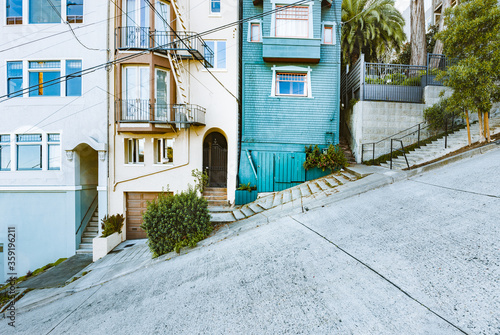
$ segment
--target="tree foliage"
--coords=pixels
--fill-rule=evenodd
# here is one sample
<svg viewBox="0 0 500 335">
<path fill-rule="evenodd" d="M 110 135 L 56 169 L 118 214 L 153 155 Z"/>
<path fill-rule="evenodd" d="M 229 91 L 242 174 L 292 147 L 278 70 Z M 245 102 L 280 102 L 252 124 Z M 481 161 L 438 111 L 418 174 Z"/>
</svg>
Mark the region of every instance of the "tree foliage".
<svg viewBox="0 0 500 335">
<path fill-rule="evenodd" d="M 442 99 L 437 103 L 432 106 L 425 109 L 424 112 L 424 117 L 427 122 L 432 130 L 446 130 L 452 126 L 452 122 L 462 114 L 462 110 L 448 98 Z"/>
<path fill-rule="evenodd" d="M 450 99 L 453 107 L 458 105 L 467 110 L 481 114 L 491 110 L 492 104 L 500 100 L 500 8 L 496 0 L 465 0 L 458 6 L 448 9 L 445 14 L 445 23 L 446 29 L 438 34 L 437 38 L 444 42 L 444 52 L 448 58 L 453 60 L 452 65 L 448 67 L 446 71 L 438 74 L 437 80 L 442 80 L 445 85 L 455 89 Z"/>
<path fill-rule="evenodd" d="M 394 6 L 394 0 L 344 0 L 342 3 L 342 55 L 344 64 L 354 64 L 360 56 L 361 52 L 365 54 L 365 60 L 369 62 L 377 62 L 383 54 L 389 50 L 394 49 L 398 51 L 406 37 L 403 30 L 405 24 L 405 20 L 401 14 Z"/>
</svg>

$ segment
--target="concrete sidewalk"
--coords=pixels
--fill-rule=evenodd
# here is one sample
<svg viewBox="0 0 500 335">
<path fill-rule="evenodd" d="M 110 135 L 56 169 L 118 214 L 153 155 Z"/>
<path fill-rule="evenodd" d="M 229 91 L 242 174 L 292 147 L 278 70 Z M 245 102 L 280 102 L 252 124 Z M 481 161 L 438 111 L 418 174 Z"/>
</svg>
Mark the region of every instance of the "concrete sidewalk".
<svg viewBox="0 0 500 335">
<path fill-rule="evenodd" d="M 242 220 L 225 225 L 218 230 L 216 234 L 200 242 L 195 249 L 207 247 L 221 241 L 238 235 L 244 232 L 284 217 L 308 212 L 313 209 L 327 206 L 339 201 L 403 180 L 446 165 L 450 163 L 464 158 L 468 158 L 495 149 L 500 149 L 500 142 L 496 142 L 415 170 L 405 171 L 397 171 L 375 166 L 358 165 L 350 167 L 350 171 L 362 178 L 353 182 L 338 186 L 333 193 L 303 199 L 302 203 L 292 201 L 261 212 Z M 102 284 L 156 264 L 180 256 L 174 252 L 152 259 L 146 240 L 124 241 L 109 254 L 96 262 L 91 264 L 75 276 L 79 277 L 83 271 L 90 273 L 64 287 L 47 290 L 37 290 L 30 292 L 17 303 L 17 309 L 22 310 L 30 309 L 40 306 L 69 295 L 102 285 Z M 181 251 L 180 255 L 190 252 L 192 248 L 186 248 Z"/>
</svg>

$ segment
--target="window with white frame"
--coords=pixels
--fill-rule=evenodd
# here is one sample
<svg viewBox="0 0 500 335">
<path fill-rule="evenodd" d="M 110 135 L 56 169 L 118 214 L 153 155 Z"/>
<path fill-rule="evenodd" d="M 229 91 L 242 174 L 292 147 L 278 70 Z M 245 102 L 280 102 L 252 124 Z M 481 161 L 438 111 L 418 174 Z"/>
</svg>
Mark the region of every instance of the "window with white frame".
<svg viewBox="0 0 500 335">
<path fill-rule="evenodd" d="M 221 10 L 221 0 L 210 0 L 210 13 L 213 14 L 220 14 Z"/>
<path fill-rule="evenodd" d="M 4 135 L 0 135 L 0 171 L 10 171 L 11 169 L 11 152 L 10 139 L 10 135 L 8 134 L 2 134 Z"/>
<path fill-rule="evenodd" d="M 145 139 L 137 139 L 125 139 L 125 164 L 144 164 L 144 151 Z"/>
<path fill-rule="evenodd" d="M 6 0 L 6 25 L 22 24 L 22 0 Z"/>
<path fill-rule="evenodd" d="M 60 138 L 60 134 L 48 134 L 47 136 L 48 148 L 48 169 L 51 170 L 60 170 L 61 166 L 61 161 Z"/>
<path fill-rule="evenodd" d="M 308 5 L 304 6 L 292 6 L 279 10 L 286 5 L 276 5 L 277 12 L 274 14 L 275 18 L 275 26 L 274 28 L 276 37 L 284 37 L 309 38 L 309 22 L 310 8 Z"/>
<path fill-rule="evenodd" d="M 17 170 L 42 170 L 42 134 L 21 134 L 16 136 L 17 154 Z"/>
<path fill-rule="evenodd" d="M 29 0 L 29 24 L 44 23 L 61 23 L 61 0 Z"/>
<path fill-rule="evenodd" d="M 121 120 L 138 121 L 149 121 L 150 119 L 149 110 L 150 84 L 150 75 L 149 66 L 127 66 L 123 68 L 122 75 L 122 83 L 123 87 L 122 100 L 123 98 Z"/>
<path fill-rule="evenodd" d="M 66 60 L 66 96 L 82 96 L 82 78 L 81 74 L 82 68 L 82 60 Z"/>
<path fill-rule="evenodd" d="M 174 161 L 173 150 L 174 139 L 160 138 L 162 139 L 154 139 L 154 150 L 155 154 L 154 161 L 155 164 L 173 164 Z"/>
<path fill-rule="evenodd" d="M 68 23 L 83 23 L 83 0 L 67 0 L 66 10 L 67 9 L 66 15 L 66 19 Z"/>
<path fill-rule="evenodd" d="M 206 41 L 206 44 L 214 53 L 213 69 L 226 69 L 226 41 L 222 41 L 218 40 L 220 41 Z"/>
<path fill-rule="evenodd" d="M 336 43 L 335 23 L 323 23 L 322 36 L 322 43 L 324 44 L 335 45 Z"/>
<path fill-rule="evenodd" d="M 259 21 L 255 21 L 253 22 L 249 22 L 249 30 L 248 34 L 249 36 L 248 41 L 251 42 L 261 42 L 262 40 L 261 26 L 261 22 Z"/>
<path fill-rule="evenodd" d="M 278 97 L 284 96 L 295 97 L 305 97 L 312 98 L 310 75 L 311 71 L 310 67 L 286 66 L 281 66 L 279 67 L 273 66 L 273 76 L 271 96 Z"/>
<path fill-rule="evenodd" d="M 7 62 L 7 92 L 9 98 L 15 97 L 22 96 L 22 91 L 21 93 L 23 82 L 23 66 L 22 61 L 14 61 L 12 62 Z"/>
</svg>

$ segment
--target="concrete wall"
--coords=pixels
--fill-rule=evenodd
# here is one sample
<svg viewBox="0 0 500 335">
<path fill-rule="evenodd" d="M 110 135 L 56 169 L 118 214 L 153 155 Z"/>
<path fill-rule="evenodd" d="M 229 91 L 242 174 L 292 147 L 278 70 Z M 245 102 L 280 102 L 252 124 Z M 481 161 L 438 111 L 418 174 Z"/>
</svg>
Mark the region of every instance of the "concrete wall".
<svg viewBox="0 0 500 335">
<path fill-rule="evenodd" d="M 385 102 L 361 101 L 357 102 L 353 109 L 346 112 L 346 122 L 352 135 L 353 140 L 351 144 L 351 148 L 355 156 L 357 162 L 360 163 L 362 158 L 362 144 L 377 142 L 391 136 L 425 121 L 423 115 L 424 109 L 431 106 L 439 101 L 439 96 L 440 92 L 445 91 L 445 98 L 451 94 L 451 89 L 437 86 L 426 86 L 424 90 L 424 104 Z M 375 158 L 386 153 L 390 152 L 390 141 L 384 141 L 375 145 Z M 373 158 L 373 147 L 366 145 L 363 154 L 365 161 Z M 416 134 L 411 136 L 405 137 L 406 143 L 413 142 L 417 136 Z M 419 129 L 415 127 L 409 131 L 398 135 L 397 138 Z M 429 133 L 425 130 L 421 132 L 421 138 L 429 137 Z"/>
</svg>

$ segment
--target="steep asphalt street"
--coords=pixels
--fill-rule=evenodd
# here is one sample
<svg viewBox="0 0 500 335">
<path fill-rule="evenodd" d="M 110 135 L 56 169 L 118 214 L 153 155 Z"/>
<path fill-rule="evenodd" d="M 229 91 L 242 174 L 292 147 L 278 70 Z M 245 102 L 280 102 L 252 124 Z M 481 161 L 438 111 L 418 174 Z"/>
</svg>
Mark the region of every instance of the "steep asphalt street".
<svg viewBox="0 0 500 335">
<path fill-rule="evenodd" d="M 1 334 L 270 334 L 500 334 L 500 148 L 483 154 L 377 189 L 302 213 L 284 217 L 225 238 L 215 235 L 183 255 L 150 266 L 108 282 L 32 309 L 18 311 L 15 331 L 7 325 L 8 320 L 0 320 Z"/>
</svg>

